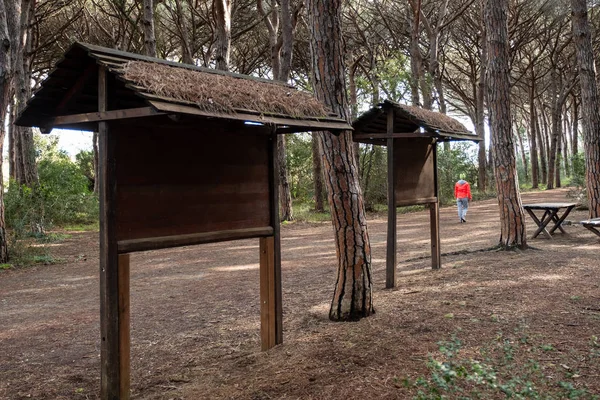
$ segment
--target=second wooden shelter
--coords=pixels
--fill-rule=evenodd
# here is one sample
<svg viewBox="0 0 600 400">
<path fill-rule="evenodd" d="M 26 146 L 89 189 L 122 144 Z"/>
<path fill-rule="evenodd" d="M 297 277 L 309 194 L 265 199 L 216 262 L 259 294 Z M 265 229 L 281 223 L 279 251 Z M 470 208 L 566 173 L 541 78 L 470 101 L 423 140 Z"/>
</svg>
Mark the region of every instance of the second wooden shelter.
<svg viewBox="0 0 600 400">
<path fill-rule="evenodd" d="M 430 223 L 432 268 L 436 269 L 441 267 L 437 162 L 437 142 L 455 140 L 481 141 L 458 121 L 443 114 L 386 100 L 363 114 L 353 124 L 353 141 L 387 146 L 388 184 L 388 220 L 386 262 L 386 287 L 390 288 L 396 285 L 397 239 L 397 219 L 396 206 L 423 205 L 430 207 Z"/>
</svg>

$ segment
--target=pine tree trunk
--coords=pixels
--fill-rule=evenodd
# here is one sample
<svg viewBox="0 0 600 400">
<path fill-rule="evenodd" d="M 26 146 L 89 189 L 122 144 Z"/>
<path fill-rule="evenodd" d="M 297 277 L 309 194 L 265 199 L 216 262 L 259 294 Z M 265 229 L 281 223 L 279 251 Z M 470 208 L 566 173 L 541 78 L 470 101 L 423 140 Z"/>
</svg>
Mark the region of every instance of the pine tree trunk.
<svg viewBox="0 0 600 400">
<path fill-rule="evenodd" d="M 314 133 L 312 139 L 312 152 L 313 170 L 313 174 L 315 205 L 315 211 L 320 212 L 324 212 L 324 198 L 323 175 L 321 161 L 321 156 L 322 152 L 319 147 L 319 143 L 318 139 Z"/>
<path fill-rule="evenodd" d="M 215 11 L 216 21 L 216 52 L 215 54 L 216 68 L 225 71 L 229 71 L 231 37 L 231 0 L 214 0 L 213 6 Z"/>
<path fill-rule="evenodd" d="M 594 59 L 590 30 L 587 17 L 587 7 L 586 0 L 571 0 L 573 24 L 573 36 L 577 50 L 577 58 L 578 62 L 581 92 L 581 100 L 586 166 L 586 180 L 590 218 L 600 217 L 600 116 L 596 78 Z"/>
<path fill-rule="evenodd" d="M 537 133 L 537 120 L 535 106 L 535 82 L 534 63 L 531 63 L 531 87 L 529 93 L 530 117 L 530 150 L 531 166 L 532 188 L 536 189 L 539 188 L 539 167 L 538 156 Z"/>
<path fill-rule="evenodd" d="M 547 158 L 548 151 L 547 150 L 547 140 L 544 139 L 547 138 L 547 125 L 544 117 L 543 104 L 540 109 L 542 115 L 538 114 L 538 118 L 536 120 L 536 131 L 538 135 L 539 150 L 541 171 L 541 179 L 543 183 L 547 184 L 548 179 Z M 540 117 L 542 120 L 543 130 L 541 129 L 540 124 Z"/>
<path fill-rule="evenodd" d="M 485 24 L 482 24 L 482 30 L 480 38 L 480 68 L 479 79 L 477 83 L 476 104 L 475 110 L 476 118 L 475 128 L 477 136 L 482 139 L 478 145 L 478 189 L 484 194 L 487 190 L 487 165 L 485 141 L 485 100 L 486 84 L 485 79 L 487 68 L 486 33 L 485 28 Z M 484 9 L 483 2 L 480 2 L 480 11 L 481 21 L 483 21 Z"/>
<path fill-rule="evenodd" d="M 410 41 L 410 54 L 411 76 L 410 83 L 411 95 L 412 106 L 420 106 L 419 86 L 421 81 L 422 69 L 422 57 L 419 46 L 419 26 L 420 16 L 421 0 L 414 0 L 412 3 L 412 21 Z"/>
<path fill-rule="evenodd" d="M 520 149 L 521 161 L 523 165 L 524 175 L 526 182 L 529 178 L 528 165 L 527 160 L 524 143 L 522 134 L 518 133 L 519 145 Z"/>
<path fill-rule="evenodd" d="M 562 138 L 562 125 L 561 128 L 557 138 L 556 160 L 555 171 L 555 182 L 556 188 L 560 188 L 561 186 L 561 173 L 562 150 L 562 142 L 561 144 Z M 562 117 L 561 119 L 561 126 L 562 124 Z"/>
<path fill-rule="evenodd" d="M 98 133 L 94 131 L 92 140 L 93 142 L 93 159 L 94 177 L 95 177 L 94 181 L 94 185 L 93 192 L 98 195 L 99 191 L 99 183 L 100 185 L 99 178 L 99 158 L 98 137 Z"/>
<path fill-rule="evenodd" d="M 337 279 L 329 315 L 331 320 L 355 320 L 373 314 L 372 289 L 371 251 L 365 212 L 352 140 L 351 132 L 344 132 L 337 136 L 324 132 L 317 134 L 322 152 L 322 158 L 336 242 L 338 261 Z M 310 31 L 310 46 L 313 69 L 312 82 L 317 98 L 329 106 L 343 118 L 349 119 L 348 102 L 345 85 L 344 49 L 342 44 L 341 13 L 342 0 L 308 0 L 308 15 Z"/>
<path fill-rule="evenodd" d="M 561 114 L 560 109 L 557 112 L 555 104 L 552 111 L 552 129 L 550 137 L 550 143 L 548 163 L 548 176 L 547 189 L 553 189 L 556 175 L 556 166 L 558 162 L 557 158 L 558 156 L 559 137 L 560 137 L 562 126 Z"/>
<path fill-rule="evenodd" d="M 511 127 L 509 64 L 508 25 L 507 21 L 508 11 L 508 0 L 485 0 L 485 21 L 487 36 L 488 66 L 488 102 L 490 114 L 491 132 L 493 139 L 494 171 L 500 209 L 501 230 L 500 245 L 506 249 L 515 247 L 522 248 L 527 248 L 524 212 L 522 207 L 518 184 L 515 157 L 515 149 Z"/>
<path fill-rule="evenodd" d="M 14 82 L 15 84 L 15 96 L 16 102 L 15 115 L 19 115 L 22 112 L 31 96 L 31 63 L 32 29 L 31 25 L 33 20 L 35 2 L 31 0 L 21 0 L 20 12 L 18 18 L 18 29 L 17 34 L 20 39 L 18 47 L 13 50 L 13 63 L 15 74 Z M 14 168 L 15 178 L 18 183 L 30 187 L 36 186 L 38 182 L 37 164 L 35 158 L 35 149 L 33 137 L 33 130 L 28 127 L 21 127 L 13 125 L 12 130 L 14 139 L 15 161 Z"/>
<path fill-rule="evenodd" d="M 578 143 L 579 121 L 579 104 L 576 97 L 573 95 L 573 115 L 572 126 L 571 135 L 572 133 L 571 142 L 571 153 L 573 160 L 578 153 Z"/>
<path fill-rule="evenodd" d="M 193 55 L 193 51 L 191 45 L 190 31 L 188 25 L 186 14 L 181 4 L 181 0 L 177 0 L 175 2 L 178 18 L 178 27 L 180 31 L 181 38 L 182 58 L 182 62 L 188 64 L 194 64 Z"/>
<path fill-rule="evenodd" d="M 570 170 L 569 153 L 568 151 L 569 147 L 568 142 L 569 142 L 571 126 L 568 113 L 567 114 L 566 109 L 563 118 L 563 132 L 562 145 L 563 143 L 562 157 L 564 169 L 565 176 L 570 177 L 571 175 Z"/>
<path fill-rule="evenodd" d="M 156 43 L 154 23 L 154 0 L 143 0 L 143 20 L 142 22 L 144 34 L 144 50 L 146 55 L 152 57 L 156 57 Z"/>
<path fill-rule="evenodd" d="M 277 142 L 278 149 L 279 179 L 279 189 L 281 213 L 281 221 L 292 221 L 294 220 L 290 185 L 286 160 L 286 140 L 285 135 L 278 135 Z"/>
<path fill-rule="evenodd" d="M 8 13 L 4 4 L 4 0 L 0 0 L 0 121 L 6 121 L 7 112 L 11 97 L 11 84 L 13 72 L 11 56 L 11 47 L 15 45 L 9 33 L 8 24 Z M 5 263 L 9 260 L 8 247 L 8 240 L 6 234 L 4 214 L 4 204 L 3 200 L 4 188 L 4 184 L 2 168 L 0 168 L 0 263 Z M 0 123 L 0 166 L 2 165 L 3 155 L 4 140 L 6 132 L 4 123 Z"/>
</svg>

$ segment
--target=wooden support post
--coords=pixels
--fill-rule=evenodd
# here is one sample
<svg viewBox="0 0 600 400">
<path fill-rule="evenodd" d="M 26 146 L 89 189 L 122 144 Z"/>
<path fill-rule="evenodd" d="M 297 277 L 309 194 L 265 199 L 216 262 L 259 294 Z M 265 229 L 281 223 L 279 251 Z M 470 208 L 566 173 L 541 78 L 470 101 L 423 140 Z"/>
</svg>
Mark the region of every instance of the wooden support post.
<svg viewBox="0 0 600 400">
<path fill-rule="evenodd" d="M 387 246 L 386 255 L 386 288 L 392 288 L 396 286 L 397 237 L 397 217 L 396 208 L 395 185 L 394 145 L 395 138 L 387 138 L 387 162 L 388 172 L 387 176 L 388 192 L 387 194 L 388 212 Z M 389 108 L 387 116 L 387 133 L 393 133 L 393 126 L 394 112 Z"/>
<path fill-rule="evenodd" d="M 434 203 L 430 203 L 430 220 L 431 242 L 431 251 L 432 269 L 437 269 L 441 268 L 441 253 L 440 246 L 439 223 L 439 204 L 437 201 Z"/>
<path fill-rule="evenodd" d="M 283 324 L 281 276 L 279 198 L 279 191 L 277 153 L 277 136 L 276 129 L 272 128 L 269 140 L 269 149 L 270 159 L 269 166 L 270 214 L 271 225 L 273 229 L 273 236 L 260 238 L 260 291 L 261 313 L 261 347 L 263 351 L 267 350 L 283 342 Z"/>
<path fill-rule="evenodd" d="M 274 243 L 275 239 L 272 235 L 271 237 L 260 238 L 260 275 L 261 329 L 261 348 L 264 352 L 278 344 L 277 339 L 276 285 L 275 283 L 276 277 L 274 265 Z"/>
<path fill-rule="evenodd" d="M 119 399 L 126 400 L 130 398 L 129 394 L 130 390 L 130 258 L 129 254 L 120 254 L 118 257 L 118 290 L 119 312 L 119 324 L 118 328 L 119 334 L 119 372 L 120 378 L 119 391 L 120 395 Z"/>
<path fill-rule="evenodd" d="M 99 155 L 99 164 L 100 232 L 100 313 L 101 335 L 101 400 L 129 400 L 129 255 L 123 255 L 119 258 L 116 237 L 116 187 L 115 176 L 116 170 L 115 147 L 115 137 L 111 137 L 106 122 L 99 122 L 98 127 Z M 107 110 L 106 71 L 104 67 L 98 66 L 98 111 L 103 112 Z"/>
<path fill-rule="evenodd" d="M 441 269 L 441 252 L 439 228 L 439 194 L 438 179 L 437 140 L 434 139 L 431 144 L 433 153 L 433 169 L 434 185 L 435 203 L 430 204 L 430 222 L 432 262 L 432 269 Z"/>
</svg>

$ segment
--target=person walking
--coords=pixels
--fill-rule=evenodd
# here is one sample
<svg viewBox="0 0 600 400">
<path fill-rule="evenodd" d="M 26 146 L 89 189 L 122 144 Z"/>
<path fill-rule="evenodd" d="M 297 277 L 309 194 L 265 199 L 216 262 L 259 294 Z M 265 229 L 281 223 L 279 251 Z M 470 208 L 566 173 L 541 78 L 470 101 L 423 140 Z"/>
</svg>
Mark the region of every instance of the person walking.
<svg viewBox="0 0 600 400">
<path fill-rule="evenodd" d="M 460 179 L 456 183 L 454 189 L 454 194 L 457 201 L 458 213 L 459 218 L 461 223 L 466 223 L 466 216 L 468 208 L 469 202 L 472 198 L 471 192 L 470 185 L 465 179 L 465 174 L 460 174 Z"/>
</svg>

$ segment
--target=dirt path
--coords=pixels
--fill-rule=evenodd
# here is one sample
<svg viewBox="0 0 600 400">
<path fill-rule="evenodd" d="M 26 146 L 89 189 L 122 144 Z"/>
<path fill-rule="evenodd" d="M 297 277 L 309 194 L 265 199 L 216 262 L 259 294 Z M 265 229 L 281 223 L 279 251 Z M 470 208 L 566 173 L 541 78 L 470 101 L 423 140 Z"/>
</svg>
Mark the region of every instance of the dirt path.
<svg viewBox="0 0 600 400">
<path fill-rule="evenodd" d="M 331 323 L 326 319 L 335 277 L 335 249 L 330 224 L 293 224 L 282 227 L 284 344 L 266 353 L 260 353 L 258 287 L 258 240 L 248 240 L 133 254 L 131 259 L 132 391 L 135 399 L 260 399 L 283 398 L 311 399 L 380 398 L 410 398 L 410 390 L 397 383 L 403 377 L 415 378 L 425 374 L 427 354 L 437 352 L 437 342 L 457 333 L 466 352 L 475 351 L 502 333 L 524 330 L 537 342 L 551 345 L 555 352 L 547 358 L 556 366 L 563 358 L 578 370 L 578 384 L 600 393 L 600 362 L 589 363 L 590 338 L 600 335 L 599 239 L 576 224 L 565 227 L 569 235 L 558 234 L 551 240 L 541 238 L 528 241 L 535 249 L 522 252 L 477 252 L 496 245 L 499 235 L 498 211 L 495 199 L 471 204 L 467 224 L 458 224 L 455 206 L 441 209 L 442 271 L 430 270 L 429 212 L 398 215 L 399 287 L 385 291 L 385 247 L 386 221 L 381 216 L 368 221 L 373 255 L 376 315 L 356 323 Z M 0 399 L 96 399 L 99 391 L 99 300 L 97 232 L 77 233 L 54 247 L 53 254 L 65 260 L 61 264 L 0 272 Z M 523 194 L 524 202 L 565 201 L 565 189 Z M 568 219 L 575 222 L 587 217 L 586 212 L 574 211 Z M 528 233 L 533 232 L 534 225 L 527 215 Z"/>
</svg>

